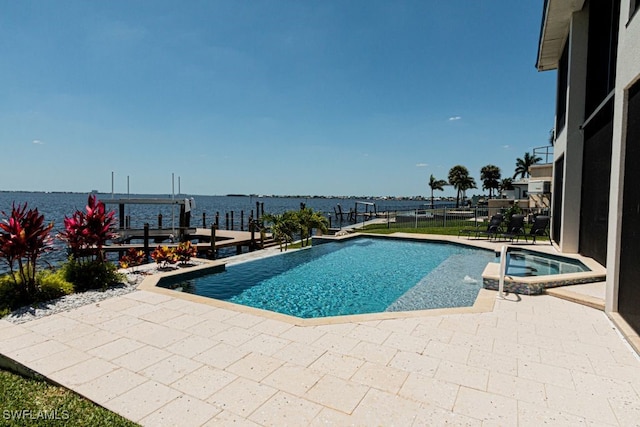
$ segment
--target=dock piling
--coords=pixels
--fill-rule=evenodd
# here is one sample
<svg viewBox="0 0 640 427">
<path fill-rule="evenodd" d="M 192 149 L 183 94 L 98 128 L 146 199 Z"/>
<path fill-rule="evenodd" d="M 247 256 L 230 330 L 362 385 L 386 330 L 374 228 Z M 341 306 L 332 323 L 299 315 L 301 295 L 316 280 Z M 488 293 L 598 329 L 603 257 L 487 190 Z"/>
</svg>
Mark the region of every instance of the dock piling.
<svg viewBox="0 0 640 427">
<path fill-rule="evenodd" d="M 149 260 L 150 255 L 149 242 L 149 224 L 145 222 L 144 227 L 144 251 L 147 263 Z"/>
<path fill-rule="evenodd" d="M 211 259 L 216 259 L 216 233 L 217 225 L 212 223 L 211 228 L 210 248 L 211 254 Z"/>
<path fill-rule="evenodd" d="M 251 236 L 250 241 L 249 251 L 254 251 L 255 249 L 255 221 L 251 221 L 249 225 L 249 231 L 251 232 Z"/>
</svg>

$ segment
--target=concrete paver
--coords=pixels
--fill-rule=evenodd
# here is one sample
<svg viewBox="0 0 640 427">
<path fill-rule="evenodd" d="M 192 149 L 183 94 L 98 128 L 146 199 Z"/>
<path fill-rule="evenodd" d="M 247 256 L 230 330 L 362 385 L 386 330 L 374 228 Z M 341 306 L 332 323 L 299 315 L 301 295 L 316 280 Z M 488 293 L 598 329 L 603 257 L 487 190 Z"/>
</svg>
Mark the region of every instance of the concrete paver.
<svg viewBox="0 0 640 427">
<path fill-rule="evenodd" d="M 298 324 L 260 312 L 217 307 L 169 294 L 143 290 L 17 326 L 0 319 L 0 352 L 141 425 L 296 425 L 428 425 L 449 423 L 453 425 L 636 425 L 640 417 L 640 360 L 602 311 L 548 295 L 520 296 L 518 300 L 496 300 L 491 311 L 447 314 L 417 313 L 407 317 L 340 320 L 327 324 Z"/>
</svg>

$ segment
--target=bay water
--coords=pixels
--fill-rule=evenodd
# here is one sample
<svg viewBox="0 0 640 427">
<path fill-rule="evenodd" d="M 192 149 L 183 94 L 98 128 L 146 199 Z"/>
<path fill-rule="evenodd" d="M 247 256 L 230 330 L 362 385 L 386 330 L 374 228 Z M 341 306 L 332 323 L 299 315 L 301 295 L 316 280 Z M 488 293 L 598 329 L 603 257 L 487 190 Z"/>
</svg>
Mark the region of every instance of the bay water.
<svg viewBox="0 0 640 427">
<path fill-rule="evenodd" d="M 241 212 L 243 210 L 243 229 L 247 230 L 249 216 L 253 213 L 255 218 L 257 205 L 266 213 L 280 214 L 286 211 L 300 209 L 301 204 L 320 212 L 329 218 L 333 227 L 348 225 L 346 221 L 340 223 L 335 213 L 339 204 L 343 212 L 348 213 L 350 209 L 355 209 L 356 201 L 367 201 L 375 204 L 378 211 L 396 211 L 411 210 L 431 206 L 427 200 L 401 199 L 332 198 L 322 197 L 237 196 L 180 195 L 174 198 L 194 198 L 195 206 L 191 213 L 191 227 L 209 227 L 215 220 L 216 213 L 219 213 L 219 228 L 226 229 L 226 214 L 233 212 L 233 229 L 240 230 Z M 13 205 L 28 203 L 28 208 L 37 208 L 45 217 L 45 222 L 54 222 L 53 236 L 64 230 L 64 217 L 71 217 L 76 210 L 84 210 L 89 194 L 60 192 L 0 192 L 0 212 L 6 213 L 1 215 L 0 220 L 6 219 Z M 157 227 L 159 215 L 162 215 L 163 228 L 178 227 L 179 208 L 174 205 L 131 205 L 126 205 L 125 215 L 130 217 L 130 228 L 142 228 L 146 222 L 153 228 Z M 131 198 L 155 198 L 172 199 L 171 195 L 151 195 L 99 194 L 95 196 L 106 203 L 108 210 L 114 210 L 118 216 L 118 205 L 109 203 L 112 200 Z M 44 261 L 54 265 L 66 259 L 67 255 L 64 244 L 55 238 L 55 250 L 43 257 Z M 453 202 L 443 201 L 435 201 L 435 207 L 451 206 Z M 4 271 L 7 266 L 0 264 L 0 272 Z M 364 211 L 364 205 L 358 205 L 358 211 Z"/>
</svg>

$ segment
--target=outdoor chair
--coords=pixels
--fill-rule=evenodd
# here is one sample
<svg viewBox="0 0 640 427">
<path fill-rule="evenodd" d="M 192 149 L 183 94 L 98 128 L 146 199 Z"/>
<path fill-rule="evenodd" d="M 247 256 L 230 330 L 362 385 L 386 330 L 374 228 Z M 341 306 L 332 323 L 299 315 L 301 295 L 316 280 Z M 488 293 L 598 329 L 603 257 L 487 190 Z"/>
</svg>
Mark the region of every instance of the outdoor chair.
<svg viewBox="0 0 640 427">
<path fill-rule="evenodd" d="M 549 234 L 548 229 L 550 222 L 550 217 L 545 215 L 538 215 L 535 219 L 530 230 L 529 231 L 528 235 L 531 236 L 534 244 L 536 243 L 536 238 L 540 236 L 545 236 L 549 238 L 550 245 L 552 243 Z"/>
<path fill-rule="evenodd" d="M 513 239 L 517 239 L 521 236 L 525 237 L 525 241 L 527 238 L 524 228 L 524 215 L 512 215 L 506 227 L 505 232 L 501 234 L 501 236 L 512 241 Z"/>
<path fill-rule="evenodd" d="M 503 214 L 494 214 L 491 218 L 486 228 L 481 227 L 477 227 L 472 229 L 463 229 L 459 231 L 458 236 L 459 238 L 461 234 L 466 234 L 469 239 L 471 234 L 474 234 L 477 239 L 481 235 L 486 235 L 489 239 L 496 236 L 502 232 L 501 227 L 503 219 Z"/>
</svg>

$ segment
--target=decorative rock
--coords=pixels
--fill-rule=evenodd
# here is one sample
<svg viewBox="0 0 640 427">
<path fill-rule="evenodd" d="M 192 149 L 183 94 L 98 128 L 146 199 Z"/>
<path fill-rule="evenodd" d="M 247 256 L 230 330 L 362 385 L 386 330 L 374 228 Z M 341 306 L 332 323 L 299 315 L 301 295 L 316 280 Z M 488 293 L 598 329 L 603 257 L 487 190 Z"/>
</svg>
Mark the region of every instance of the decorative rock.
<svg viewBox="0 0 640 427">
<path fill-rule="evenodd" d="M 57 313 L 67 311 L 87 305 L 99 302 L 110 298 L 127 294 L 136 290 L 138 285 L 147 275 L 162 273 L 155 262 L 141 266 L 119 271 L 125 275 L 125 283 L 121 283 L 110 286 L 104 290 L 100 289 L 71 294 L 49 301 L 22 307 L 15 310 L 5 317 L 4 320 L 17 324 L 23 323 Z M 191 260 L 189 266 L 198 265 L 203 263 L 195 260 Z"/>
</svg>

